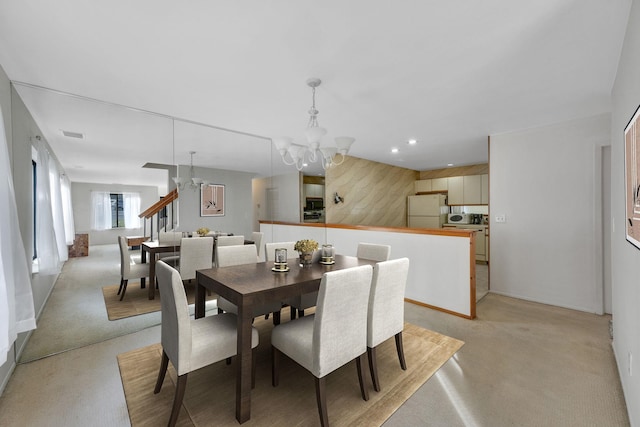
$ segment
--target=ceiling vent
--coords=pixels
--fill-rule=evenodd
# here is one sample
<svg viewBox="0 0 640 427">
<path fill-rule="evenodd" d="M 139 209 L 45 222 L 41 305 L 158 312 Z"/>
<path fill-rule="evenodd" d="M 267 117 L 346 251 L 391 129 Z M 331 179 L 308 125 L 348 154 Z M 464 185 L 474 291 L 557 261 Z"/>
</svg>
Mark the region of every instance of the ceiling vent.
<svg viewBox="0 0 640 427">
<path fill-rule="evenodd" d="M 78 132 L 74 132 L 62 130 L 62 134 L 67 137 L 80 139 L 84 139 L 84 134 Z"/>
</svg>

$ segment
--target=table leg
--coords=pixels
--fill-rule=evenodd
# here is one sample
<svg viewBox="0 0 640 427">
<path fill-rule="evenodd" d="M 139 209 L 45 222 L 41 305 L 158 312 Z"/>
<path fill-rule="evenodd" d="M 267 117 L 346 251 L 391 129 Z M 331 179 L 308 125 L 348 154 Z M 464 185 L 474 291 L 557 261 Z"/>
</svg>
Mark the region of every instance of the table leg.
<svg viewBox="0 0 640 427">
<path fill-rule="evenodd" d="M 237 365 L 236 386 L 236 418 L 239 423 L 244 423 L 250 419 L 251 403 L 251 380 L 252 358 L 252 349 L 251 345 L 252 337 L 252 308 L 249 306 L 243 306 L 242 302 L 238 304 L 237 327 L 237 357 L 238 361 Z"/>
<path fill-rule="evenodd" d="M 150 253 L 149 277 L 148 296 L 149 301 L 155 299 L 155 274 L 156 254 L 154 253 Z"/>
<path fill-rule="evenodd" d="M 201 318 L 205 316 L 205 299 L 206 289 L 199 282 L 196 286 L 195 303 L 195 319 Z"/>
</svg>

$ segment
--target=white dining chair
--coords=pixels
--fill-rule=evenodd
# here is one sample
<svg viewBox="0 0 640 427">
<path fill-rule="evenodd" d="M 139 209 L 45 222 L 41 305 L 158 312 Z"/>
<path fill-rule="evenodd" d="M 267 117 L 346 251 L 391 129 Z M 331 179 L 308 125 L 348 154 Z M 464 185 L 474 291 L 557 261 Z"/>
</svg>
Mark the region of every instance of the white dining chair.
<svg viewBox="0 0 640 427">
<path fill-rule="evenodd" d="M 201 368 L 236 355 L 237 345 L 237 320 L 234 314 L 221 314 L 195 319 L 190 318 L 187 299 L 179 272 L 162 261 L 158 261 L 156 269 L 161 301 L 161 334 L 162 356 L 160 368 L 154 390 L 154 394 L 160 393 L 170 360 L 178 375 L 172 410 L 168 425 L 175 426 L 185 393 L 188 374 Z M 252 346 L 254 353 L 259 341 L 257 329 L 252 328 Z M 252 384 L 255 384 L 255 355 L 253 353 Z"/>
<path fill-rule="evenodd" d="M 389 245 L 366 243 L 362 243 L 362 242 L 358 244 L 357 253 L 358 258 L 380 262 L 389 260 L 390 256 L 391 247 Z"/>
<path fill-rule="evenodd" d="M 119 289 L 117 294 L 120 295 L 120 301 L 122 301 L 125 295 L 129 279 L 133 279 L 140 278 L 142 287 L 145 283 L 145 278 L 149 277 L 149 263 L 137 263 L 132 259 L 127 246 L 127 240 L 125 236 L 118 236 L 118 240 L 120 252 L 121 278 Z M 149 286 L 153 286 L 155 285 L 150 283 Z"/>
<path fill-rule="evenodd" d="M 314 375 L 318 410 L 322 426 L 329 426 L 326 402 L 326 376 L 355 358 L 362 398 L 368 401 L 368 393 L 365 383 L 364 356 L 366 352 L 366 341 L 368 301 L 372 276 L 372 267 L 367 265 L 325 273 L 321 281 L 315 314 L 274 327 L 271 335 L 272 351 L 272 384 L 275 388 L 279 382 L 279 360 L 282 352 Z"/>
<path fill-rule="evenodd" d="M 167 245 L 180 246 L 183 234 L 184 233 L 180 232 L 169 230 L 171 231 L 160 231 L 158 234 L 158 242 L 162 245 Z M 157 257 L 173 266 L 177 265 L 179 261 L 179 251 L 172 252 L 160 253 Z"/>
<path fill-rule="evenodd" d="M 214 250 L 214 256 L 213 260 L 215 266 L 218 266 L 217 260 L 218 252 L 219 247 L 244 245 L 245 240 L 243 235 L 237 235 L 232 236 L 220 236 L 216 238 Z"/>
<path fill-rule="evenodd" d="M 314 307 L 316 303 L 318 292 L 313 292 L 290 298 L 283 301 L 283 304 L 290 306 L 290 319 L 294 320 L 296 316 L 300 317 L 304 317 L 304 310 Z M 296 242 L 274 242 L 274 243 L 265 243 L 265 254 L 267 263 L 275 261 L 275 250 L 281 248 L 287 249 L 287 260 L 297 260 L 299 256 L 298 252 L 294 248 Z"/>
<path fill-rule="evenodd" d="M 404 325 L 404 297 L 409 267 L 409 258 L 402 258 L 387 261 L 379 262 L 374 266 L 372 282 L 368 306 L 367 335 L 367 353 L 374 389 L 379 392 L 380 386 L 377 370 L 376 348 L 380 344 L 390 338 L 395 336 L 396 349 L 402 371 L 407 369 L 404 354 L 402 338 L 402 332 Z"/>
<path fill-rule="evenodd" d="M 180 275 L 184 281 L 190 281 L 196 278 L 196 271 L 202 269 L 207 269 L 212 267 L 213 245 L 214 240 L 213 237 L 193 237 L 191 238 L 181 238 L 181 245 L 179 267 Z"/>
<path fill-rule="evenodd" d="M 254 243 L 256 247 L 257 251 L 258 262 L 260 262 L 264 261 L 264 256 L 263 252 L 262 241 L 264 237 L 264 233 L 262 232 L 252 232 L 252 234 L 251 238 Z"/>
<path fill-rule="evenodd" d="M 257 264 L 256 250 L 255 245 L 243 245 L 225 246 L 218 248 L 218 268 L 230 267 L 231 266 L 247 264 Z M 280 317 L 281 303 L 277 301 L 262 304 L 253 308 L 253 317 L 264 315 L 268 315 L 273 312 L 273 323 L 276 325 L 280 323 Z M 222 311 L 237 314 L 237 306 L 231 302 L 224 298 L 219 296 L 217 301 L 218 311 Z"/>
</svg>

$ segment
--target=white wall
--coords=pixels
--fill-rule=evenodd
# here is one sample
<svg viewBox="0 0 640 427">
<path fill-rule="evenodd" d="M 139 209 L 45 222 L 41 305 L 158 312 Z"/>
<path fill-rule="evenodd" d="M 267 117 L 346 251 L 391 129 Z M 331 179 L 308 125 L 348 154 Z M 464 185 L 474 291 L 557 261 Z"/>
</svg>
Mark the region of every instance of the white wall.
<svg viewBox="0 0 640 427">
<path fill-rule="evenodd" d="M 198 167 L 194 167 L 194 175 L 211 183 L 225 185 L 225 215 L 213 217 L 200 217 L 200 189 L 194 190 L 187 189 L 179 190 L 178 207 L 178 231 L 194 231 L 202 227 L 206 227 L 213 231 L 222 231 L 247 236 L 251 236 L 253 218 L 252 205 L 252 180 L 255 175 L 250 173 Z M 189 176 L 189 166 L 180 166 L 179 167 L 179 176 Z"/>
<path fill-rule="evenodd" d="M 73 182 L 71 188 L 71 193 L 73 208 L 75 230 L 77 234 L 85 233 L 89 233 L 89 245 L 116 244 L 118 235 L 139 236 L 143 235 L 143 221 L 140 222 L 140 228 L 125 229 L 119 228 L 107 230 L 91 230 L 91 191 L 105 191 L 117 193 L 128 192 L 136 192 L 140 194 L 141 200 L 141 210 L 144 211 L 159 200 L 158 188 L 151 186 L 137 186 L 131 185 L 109 184 L 83 183 Z M 147 227 L 147 236 L 150 231 Z"/>
<path fill-rule="evenodd" d="M 613 345 L 631 422 L 631 425 L 640 425 L 640 335 L 638 331 L 640 326 L 640 281 L 638 277 L 638 269 L 640 265 L 640 251 L 626 241 L 625 232 L 624 159 L 624 129 L 640 102 L 640 25 L 640 5 L 637 1 L 632 4 L 624 45 L 612 94 L 611 159 L 612 163 L 611 190 L 611 201 L 612 223 L 607 225 L 611 228 L 611 245 L 612 257 L 611 266 L 613 297 L 612 303 L 614 335 Z M 633 377 L 629 372 L 629 354 L 633 354 Z"/>
<path fill-rule="evenodd" d="M 610 143 L 610 115 L 604 114 L 596 116 L 529 130 L 491 136 L 490 149 L 490 201 L 491 291 L 510 296 L 590 312 L 602 312 L 602 262 L 598 255 L 602 244 L 598 226 L 601 215 L 600 206 L 596 206 L 600 191 L 600 147 Z M 495 223 L 496 215 L 506 215 L 506 223 Z"/>
</svg>

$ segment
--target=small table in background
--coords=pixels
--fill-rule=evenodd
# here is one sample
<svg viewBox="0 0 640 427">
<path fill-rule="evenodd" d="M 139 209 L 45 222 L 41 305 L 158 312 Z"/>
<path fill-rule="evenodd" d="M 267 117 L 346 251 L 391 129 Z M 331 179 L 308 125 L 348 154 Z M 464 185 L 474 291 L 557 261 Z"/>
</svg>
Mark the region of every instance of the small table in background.
<svg viewBox="0 0 640 427">
<path fill-rule="evenodd" d="M 149 237 L 141 236 L 128 236 L 126 237 L 127 241 L 127 246 L 131 247 L 131 249 L 139 249 L 139 248 L 141 244 L 149 239 Z"/>
</svg>

